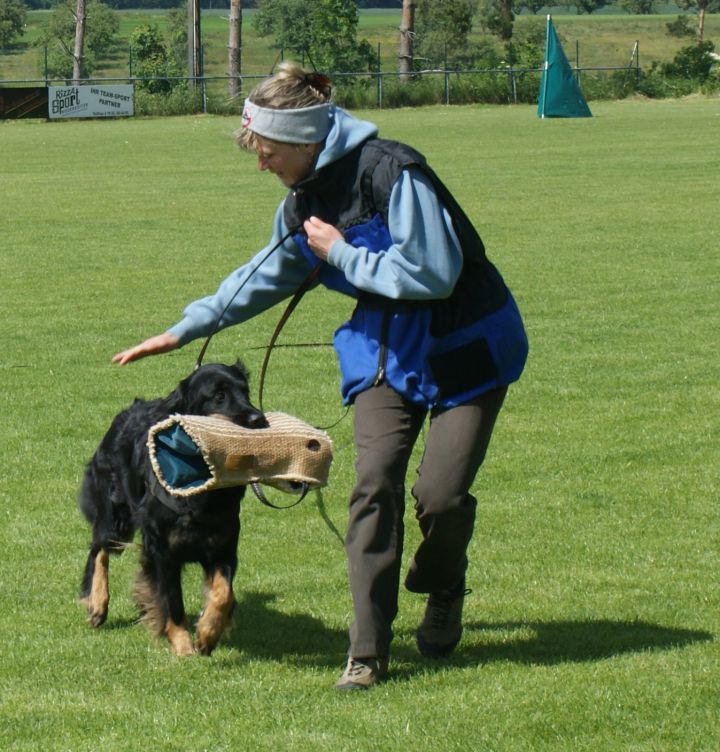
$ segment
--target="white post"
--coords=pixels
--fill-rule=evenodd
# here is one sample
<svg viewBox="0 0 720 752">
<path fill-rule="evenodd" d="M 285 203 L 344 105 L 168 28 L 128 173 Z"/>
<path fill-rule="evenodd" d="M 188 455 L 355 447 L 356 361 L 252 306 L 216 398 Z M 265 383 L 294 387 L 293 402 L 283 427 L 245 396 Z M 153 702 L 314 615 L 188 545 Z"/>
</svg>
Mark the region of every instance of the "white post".
<svg viewBox="0 0 720 752">
<path fill-rule="evenodd" d="M 543 109 L 541 115 L 541 119 L 545 119 L 545 112 L 547 91 L 549 72 L 548 50 L 549 44 L 549 37 L 551 20 L 551 16 L 549 13 L 546 18 L 547 22 L 546 29 L 545 57 L 543 66 L 544 68 L 543 95 Z"/>
</svg>

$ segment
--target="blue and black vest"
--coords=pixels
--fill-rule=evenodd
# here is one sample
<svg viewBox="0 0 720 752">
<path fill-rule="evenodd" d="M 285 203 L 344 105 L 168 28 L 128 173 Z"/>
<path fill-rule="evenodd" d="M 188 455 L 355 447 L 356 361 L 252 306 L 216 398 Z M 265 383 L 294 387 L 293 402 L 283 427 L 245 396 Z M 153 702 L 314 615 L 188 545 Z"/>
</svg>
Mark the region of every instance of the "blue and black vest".
<svg viewBox="0 0 720 752">
<path fill-rule="evenodd" d="M 364 389 L 383 381 L 412 402 L 431 407 L 456 406 L 488 390 L 517 381 L 523 369 L 529 347 L 519 311 L 500 274 L 487 259 L 481 238 L 459 205 L 420 153 L 405 145 L 387 140 L 370 139 L 337 161 L 317 171 L 294 187 L 285 200 L 284 217 L 288 228 L 299 228 L 293 238 L 312 267 L 318 263 L 301 228 L 305 218 L 316 216 L 340 229 L 348 243 L 377 252 L 392 246 L 387 215 L 392 188 L 402 171 L 412 166 L 428 176 L 442 205 L 447 209 L 463 251 L 463 270 L 449 298 L 426 301 L 395 300 L 359 290 L 349 283 L 340 270 L 322 261 L 317 279 L 327 287 L 358 299 L 352 318 L 336 331 L 334 341 L 342 373 L 342 398 L 347 405 Z"/>
</svg>

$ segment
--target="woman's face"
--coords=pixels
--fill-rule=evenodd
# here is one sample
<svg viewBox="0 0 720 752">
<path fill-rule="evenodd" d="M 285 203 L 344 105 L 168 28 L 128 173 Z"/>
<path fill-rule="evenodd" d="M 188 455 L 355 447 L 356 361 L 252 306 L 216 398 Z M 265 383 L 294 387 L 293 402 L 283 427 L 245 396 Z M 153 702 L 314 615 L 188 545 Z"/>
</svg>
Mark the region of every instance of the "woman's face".
<svg viewBox="0 0 720 752">
<path fill-rule="evenodd" d="M 262 171 L 267 170 L 276 175 L 285 186 L 290 188 L 309 175 L 312 170 L 318 145 L 312 144 L 290 144 L 271 140 L 256 136 L 256 149 L 258 160 L 258 168 Z"/>
</svg>

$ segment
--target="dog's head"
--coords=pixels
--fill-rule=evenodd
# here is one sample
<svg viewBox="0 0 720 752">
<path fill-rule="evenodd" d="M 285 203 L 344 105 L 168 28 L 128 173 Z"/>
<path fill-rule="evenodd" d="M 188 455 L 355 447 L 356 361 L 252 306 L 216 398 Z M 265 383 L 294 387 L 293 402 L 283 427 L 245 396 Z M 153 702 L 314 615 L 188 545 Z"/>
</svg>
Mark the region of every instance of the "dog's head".
<svg viewBox="0 0 720 752">
<path fill-rule="evenodd" d="M 268 423 L 263 413 L 250 403 L 247 369 L 238 360 L 234 365 L 214 364 L 203 365 L 183 380 L 168 398 L 168 411 L 182 414 L 221 417 L 247 428 L 266 428 Z"/>
</svg>

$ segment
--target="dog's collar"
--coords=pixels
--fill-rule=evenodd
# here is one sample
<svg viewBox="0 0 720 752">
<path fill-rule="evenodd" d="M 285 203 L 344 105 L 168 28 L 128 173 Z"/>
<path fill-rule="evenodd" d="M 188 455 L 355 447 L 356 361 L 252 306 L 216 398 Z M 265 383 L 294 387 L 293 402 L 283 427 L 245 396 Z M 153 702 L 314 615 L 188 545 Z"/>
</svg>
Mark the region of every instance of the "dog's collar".
<svg viewBox="0 0 720 752">
<path fill-rule="evenodd" d="M 168 492 L 159 482 L 154 472 L 150 469 L 146 474 L 147 485 L 150 494 L 156 498 L 165 506 L 177 514 L 182 515 L 189 513 L 191 509 L 190 499 L 179 497 Z"/>
</svg>

